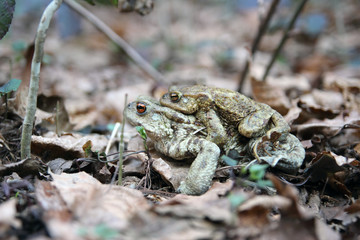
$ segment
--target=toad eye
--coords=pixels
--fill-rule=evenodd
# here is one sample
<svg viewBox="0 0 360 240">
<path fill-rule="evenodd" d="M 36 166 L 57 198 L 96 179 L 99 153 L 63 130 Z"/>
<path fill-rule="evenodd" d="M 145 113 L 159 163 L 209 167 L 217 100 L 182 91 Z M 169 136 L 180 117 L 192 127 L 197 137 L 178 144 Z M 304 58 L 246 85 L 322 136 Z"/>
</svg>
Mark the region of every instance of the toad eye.
<svg viewBox="0 0 360 240">
<path fill-rule="evenodd" d="M 140 102 L 138 102 L 136 106 L 137 113 L 139 114 L 143 114 L 147 111 L 145 110 L 147 109 L 145 104 Z"/>
<path fill-rule="evenodd" d="M 168 95 L 170 96 L 170 100 L 175 103 L 179 101 L 181 97 L 180 96 L 179 94 L 175 92 L 172 92 Z"/>
</svg>

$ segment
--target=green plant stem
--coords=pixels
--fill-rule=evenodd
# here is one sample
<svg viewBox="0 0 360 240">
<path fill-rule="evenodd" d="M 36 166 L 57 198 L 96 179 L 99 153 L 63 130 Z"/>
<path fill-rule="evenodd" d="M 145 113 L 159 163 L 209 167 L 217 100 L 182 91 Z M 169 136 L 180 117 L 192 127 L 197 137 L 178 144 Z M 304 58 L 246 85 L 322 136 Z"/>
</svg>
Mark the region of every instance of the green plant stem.
<svg viewBox="0 0 360 240">
<path fill-rule="evenodd" d="M 251 57 L 253 60 L 254 56 L 254 55 L 257 50 L 259 44 L 268 27 L 270 21 L 275 12 L 277 6 L 280 0 L 273 0 L 268 10 L 265 18 L 260 25 L 256 36 L 251 49 Z M 247 76 L 250 65 L 250 60 L 247 60 L 246 64 L 240 78 L 239 89 L 238 87 L 238 92 L 242 92 L 242 90 L 245 80 Z"/>
<path fill-rule="evenodd" d="M 46 8 L 44 11 L 38 26 L 37 32 L 35 40 L 35 48 L 33 57 L 31 65 L 31 73 L 29 91 L 27 100 L 27 104 L 25 117 L 23 122 L 21 142 L 21 159 L 25 159 L 31 157 L 31 138 L 34 120 L 37 104 L 37 96 L 39 85 L 40 72 L 41 62 L 43 58 L 44 50 L 43 50 L 48 28 L 49 28 L 50 22 L 54 14 L 60 6 L 63 0 L 53 0 Z"/>
<path fill-rule="evenodd" d="M 271 60 L 268 66 L 267 67 L 262 79 L 262 81 L 265 81 L 276 59 L 283 47 L 289 36 L 290 31 L 293 27 L 300 13 L 305 5 L 307 1 L 308 0 L 302 0 L 298 6 L 290 22 L 285 31 L 280 43 L 277 48 L 273 55 Z"/>
<path fill-rule="evenodd" d="M 121 133 L 119 145 L 119 155 L 118 172 L 118 185 L 121 185 L 122 183 L 122 172 L 123 162 L 124 144 L 124 131 L 125 121 L 126 117 L 124 113 L 123 115 L 123 117 L 121 129 Z M 124 112 L 125 114 L 126 105 L 127 107 L 127 94 L 125 94 L 125 99 Z"/>
</svg>

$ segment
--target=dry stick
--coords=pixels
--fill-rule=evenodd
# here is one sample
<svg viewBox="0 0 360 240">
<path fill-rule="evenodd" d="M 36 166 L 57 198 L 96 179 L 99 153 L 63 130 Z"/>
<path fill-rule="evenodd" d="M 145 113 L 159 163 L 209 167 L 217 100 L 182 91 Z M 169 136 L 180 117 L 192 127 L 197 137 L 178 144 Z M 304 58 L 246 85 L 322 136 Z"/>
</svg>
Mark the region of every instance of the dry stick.
<svg viewBox="0 0 360 240">
<path fill-rule="evenodd" d="M 128 95 L 126 93 L 125 95 L 125 99 L 123 115 L 123 119 L 121 129 L 121 133 L 119 145 L 119 152 L 118 173 L 118 185 L 121 185 L 122 183 L 122 173 L 123 161 L 124 143 L 124 129 L 126 116 L 125 115 L 125 110 L 127 106 L 127 99 Z"/>
<path fill-rule="evenodd" d="M 271 68 L 275 61 L 275 60 L 282 49 L 285 43 L 289 36 L 289 33 L 296 21 L 300 13 L 305 5 L 307 1 L 308 0 L 302 0 L 302 1 L 298 6 L 287 28 L 281 40 L 281 41 L 272 57 L 272 58 L 268 66 L 267 67 L 262 79 L 262 81 L 265 81 Z"/>
<path fill-rule="evenodd" d="M 60 6 L 63 0 L 53 0 L 46 8 L 44 11 L 38 26 L 37 32 L 35 40 L 35 46 L 34 53 L 31 65 L 31 74 L 30 81 L 29 92 L 27 100 L 27 105 L 25 117 L 23 123 L 21 142 L 21 159 L 25 159 L 31 157 L 31 138 L 34 120 L 37 104 L 37 96 L 39 85 L 40 72 L 41 62 L 43 58 L 44 50 L 44 44 L 49 26 L 51 20 L 54 14 Z"/>
<path fill-rule="evenodd" d="M 268 27 L 270 21 L 273 15 L 280 0 L 273 0 L 270 7 L 269 8 L 265 18 L 262 22 L 259 28 L 251 49 L 251 58 L 253 58 L 256 51 L 260 42 Z M 238 92 L 242 92 L 243 86 L 248 73 L 249 68 L 250 64 L 250 60 L 247 60 L 246 64 L 242 73 L 239 84 Z"/>
<path fill-rule="evenodd" d="M 108 26 L 97 17 L 89 11 L 79 4 L 73 0 L 64 0 L 64 2 L 94 25 L 97 29 L 104 33 L 108 38 L 121 47 L 128 56 L 131 59 L 145 72 L 154 80 L 158 83 L 165 81 L 163 75 L 159 72 L 151 65 L 133 48 L 125 41 L 118 35 Z"/>
</svg>

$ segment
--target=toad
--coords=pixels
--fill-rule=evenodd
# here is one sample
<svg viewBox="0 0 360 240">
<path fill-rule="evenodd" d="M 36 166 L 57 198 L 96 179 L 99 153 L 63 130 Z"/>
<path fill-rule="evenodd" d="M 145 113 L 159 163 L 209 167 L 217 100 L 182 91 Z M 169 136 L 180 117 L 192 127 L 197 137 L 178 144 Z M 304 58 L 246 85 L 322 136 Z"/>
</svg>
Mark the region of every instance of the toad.
<svg viewBox="0 0 360 240">
<path fill-rule="evenodd" d="M 214 143 L 205 139 L 205 137 L 201 137 L 201 131 L 204 127 L 195 123 L 195 117 L 191 115 L 188 116 L 169 108 L 161 106 L 156 100 L 141 95 L 137 100 L 128 104 L 125 110 L 125 114 L 128 121 L 135 126 L 143 126 L 149 138 L 153 140 L 155 149 L 161 153 L 174 159 L 179 160 L 190 158 L 195 158 L 191 165 L 185 181 L 182 181 L 177 191 L 185 194 L 198 195 L 206 192 L 211 184 L 217 165 L 220 154 L 220 148 Z"/>
<path fill-rule="evenodd" d="M 236 126 L 241 135 L 250 138 L 259 137 L 265 135 L 270 139 L 273 132 L 284 133 L 289 133 L 290 127 L 279 113 L 266 104 L 257 102 L 237 92 L 228 89 L 197 85 L 180 88 L 170 88 L 168 93 L 164 94 L 160 100 L 160 104 L 181 112 L 185 114 L 193 114 L 206 126 L 208 133 L 208 139 L 213 142 L 219 145 L 225 144 L 228 138 L 227 131 L 225 124 Z"/>
</svg>

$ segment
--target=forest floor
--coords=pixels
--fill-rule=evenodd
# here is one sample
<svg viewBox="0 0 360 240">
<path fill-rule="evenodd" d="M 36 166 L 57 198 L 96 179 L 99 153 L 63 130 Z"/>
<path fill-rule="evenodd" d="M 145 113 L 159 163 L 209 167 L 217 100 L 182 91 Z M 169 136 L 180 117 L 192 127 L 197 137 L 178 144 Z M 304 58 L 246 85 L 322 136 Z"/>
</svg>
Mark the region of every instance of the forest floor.
<svg viewBox="0 0 360 240">
<path fill-rule="evenodd" d="M 239 90 L 240 76 L 249 57 L 249 51 L 259 28 L 259 16 L 264 8 L 242 1 L 156 1 L 153 11 L 144 17 L 134 13 L 119 13 L 116 8 L 99 5 L 86 7 L 109 26 L 164 76 L 164 81 L 155 80 L 145 73 L 102 33 L 91 24 L 67 9 L 57 15 L 52 24 L 45 43 L 45 54 L 42 66 L 38 107 L 31 146 L 33 158 L 20 160 L 20 142 L 32 53 L 32 45 L 43 6 L 32 8 L 21 2 L 23 9 L 16 14 L 7 37 L 0 44 L 0 86 L 13 78 L 22 79 L 21 87 L 8 100 L 7 107 L 3 96 L 0 111 L 0 239 L 342 239 L 359 239 L 360 227 L 360 40 L 360 27 L 359 2 L 349 1 L 308 2 L 265 81 L 261 81 L 264 71 L 278 45 L 297 4 L 280 4 L 251 62 L 249 74 L 240 90 L 243 94 L 271 106 L 283 115 L 291 127 L 291 133 L 298 137 L 306 151 L 305 161 L 296 174 L 286 174 L 269 168 L 265 176 L 255 180 L 235 166 L 219 164 L 211 189 L 200 197 L 176 194 L 174 190 L 184 178 L 191 162 L 172 160 L 156 152 L 148 138 L 151 159 L 144 152 L 126 156 L 123 161 L 122 186 L 117 186 L 117 162 L 119 137 L 110 142 L 110 136 L 115 124 L 122 121 L 126 93 L 128 102 L 134 101 L 138 95 L 147 95 L 159 99 L 171 85 L 202 84 Z M 126 124 L 124 132 L 125 154 L 144 149 L 143 140 L 132 125 Z M 102 161 L 107 145 L 107 162 Z M 270 185 L 261 184 L 264 179 L 272 181 Z M 12 69 L 7 63 L 12 60 Z"/>
</svg>

